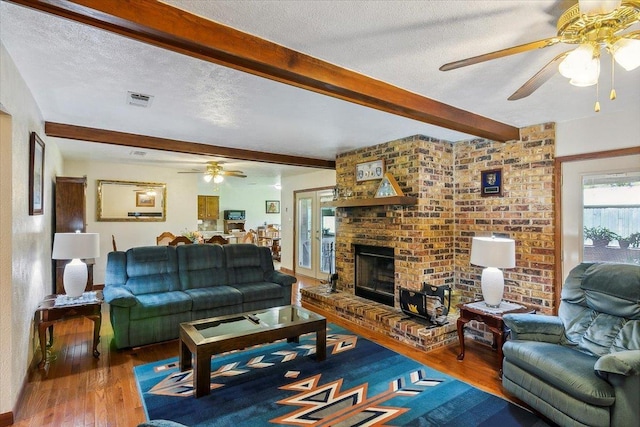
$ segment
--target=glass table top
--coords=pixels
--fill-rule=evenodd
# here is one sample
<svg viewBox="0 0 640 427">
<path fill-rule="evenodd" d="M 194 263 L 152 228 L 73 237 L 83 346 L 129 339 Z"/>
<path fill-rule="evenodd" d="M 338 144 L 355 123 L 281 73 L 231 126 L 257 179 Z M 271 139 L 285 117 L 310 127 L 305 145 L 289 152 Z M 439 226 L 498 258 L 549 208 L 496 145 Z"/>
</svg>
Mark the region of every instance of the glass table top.
<svg viewBox="0 0 640 427">
<path fill-rule="evenodd" d="M 253 311 L 235 315 L 224 316 L 184 323 L 182 324 L 187 330 L 193 328 L 191 331 L 197 336 L 198 340 L 223 339 L 249 334 L 272 328 L 279 328 L 312 321 L 324 320 L 324 317 L 298 306 L 285 306 Z"/>
</svg>

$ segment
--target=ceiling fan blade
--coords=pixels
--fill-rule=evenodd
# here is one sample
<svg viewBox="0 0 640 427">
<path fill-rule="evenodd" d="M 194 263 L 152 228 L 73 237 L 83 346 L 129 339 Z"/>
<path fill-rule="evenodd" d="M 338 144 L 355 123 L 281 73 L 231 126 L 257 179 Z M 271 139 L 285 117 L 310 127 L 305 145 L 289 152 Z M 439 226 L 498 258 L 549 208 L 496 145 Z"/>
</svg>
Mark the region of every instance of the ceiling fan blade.
<svg viewBox="0 0 640 427">
<path fill-rule="evenodd" d="M 244 171 L 236 170 L 224 170 L 224 173 L 237 173 L 242 174 L 243 172 Z"/>
<path fill-rule="evenodd" d="M 621 38 L 640 39 L 640 30 L 639 30 L 628 33 L 620 35 Z"/>
<path fill-rule="evenodd" d="M 183 174 L 196 174 L 194 173 L 200 174 L 207 173 L 204 171 L 179 171 L 176 173 Z"/>
<path fill-rule="evenodd" d="M 248 175 L 240 174 L 224 174 L 227 176 L 233 177 L 246 178 L 247 176 Z"/>
<path fill-rule="evenodd" d="M 573 50 L 569 50 L 556 56 L 539 71 L 525 83 L 507 99 L 511 101 L 521 99 L 530 95 L 553 76 L 557 72 L 558 66 L 562 60 Z"/>
<path fill-rule="evenodd" d="M 439 69 L 442 71 L 447 71 L 463 67 L 490 60 L 512 55 L 524 52 L 538 48 L 544 48 L 555 44 L 561 41 L 557 36 L 512 47 L 489 53 L 456 61 L 442 65 Z"/>
</svg>

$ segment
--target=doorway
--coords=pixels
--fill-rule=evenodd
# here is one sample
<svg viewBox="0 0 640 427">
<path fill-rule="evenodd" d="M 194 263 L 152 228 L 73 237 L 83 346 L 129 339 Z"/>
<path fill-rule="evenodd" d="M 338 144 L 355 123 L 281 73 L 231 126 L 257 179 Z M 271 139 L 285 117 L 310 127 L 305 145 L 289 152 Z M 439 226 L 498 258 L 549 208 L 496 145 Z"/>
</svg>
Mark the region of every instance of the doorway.
<svg viewBox="0 0 640 427">
<path fill-rule="evenodd" d="M 322 206 L 324 202 L 333 201 L 333 189 L 329 189 L 303 190 L 295 193 L 295 248 L 294 263 L 295 273 L 322 280 L 327 280 L 331 273 L 335 272 L 335 207 Z"/>
</svg>

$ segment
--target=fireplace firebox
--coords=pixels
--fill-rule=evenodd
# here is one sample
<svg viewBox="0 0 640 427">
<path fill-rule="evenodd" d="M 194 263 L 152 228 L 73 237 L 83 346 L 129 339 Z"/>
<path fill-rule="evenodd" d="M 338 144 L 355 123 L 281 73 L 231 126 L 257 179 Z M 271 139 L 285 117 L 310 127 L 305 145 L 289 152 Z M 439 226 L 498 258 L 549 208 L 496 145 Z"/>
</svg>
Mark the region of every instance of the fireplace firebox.
<svg viewBox="0 0 640 427">
<path fill-rule="evenodd" d="M 394 306 L 394 288 L 395 281 L 394 252 L 394 248 L 362 245 L 355 245 L 355 295 L 363 297 L 390 306 Z"/>
</svg>

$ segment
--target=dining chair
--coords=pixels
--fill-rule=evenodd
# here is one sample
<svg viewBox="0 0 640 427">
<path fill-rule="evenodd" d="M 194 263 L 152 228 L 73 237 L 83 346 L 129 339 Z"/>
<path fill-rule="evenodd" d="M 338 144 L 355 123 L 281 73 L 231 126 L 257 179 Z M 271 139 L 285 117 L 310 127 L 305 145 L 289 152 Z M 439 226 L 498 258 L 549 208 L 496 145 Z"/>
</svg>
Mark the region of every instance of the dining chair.
<svg viewBox="0 0 640 427">
<path fill-rule="evenodd" d="M 214 235 L 207 240 L 206 239 L 204 243 L 211 244 L 217 244 L 224 245 L 229 243 L 229 240 L 220 235 Z"/>
<path fill-rule="evenodd" d="M 193 243 L 190 239 L 185 236 L 177 236 L 167 244 L 170 246 L 176 246 L 182 244 L 191 244 Z"/>
<path fill-rule="evenodd" d="M 160 235 L 156 237 L 156 241 L 157 245 L 168 245 L 171 241 L 175 239 L 176 237 L 173 233 L 169 232 L 164 232 L 160 234 Z"/>
</svg>

